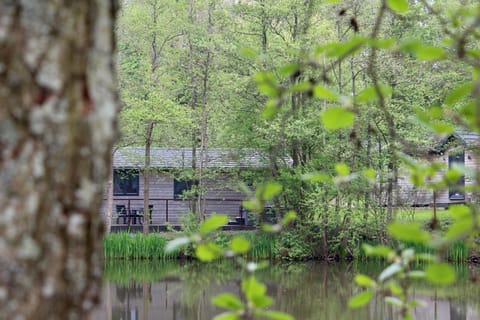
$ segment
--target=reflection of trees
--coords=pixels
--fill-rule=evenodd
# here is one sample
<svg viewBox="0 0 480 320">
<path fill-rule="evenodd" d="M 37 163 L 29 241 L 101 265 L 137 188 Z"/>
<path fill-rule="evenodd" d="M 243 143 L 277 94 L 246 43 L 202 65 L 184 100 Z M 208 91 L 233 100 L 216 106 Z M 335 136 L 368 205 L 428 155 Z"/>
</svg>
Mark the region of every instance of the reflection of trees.
<svg viewBox="0 0 480 320">
<path fill-rule="evenodd" d="M 346 265 L 330 265 L 326 263 L 295 263 L 287 265 L 279 265 L 277 271 L 261 273 L 261 278 L 266 278 L 273 276 L 271 279 L 273 283 L 280 283 L 276 287 L 277 292 L 273 295 L 276 297 L 274 308 L 294 314 L 299 319 L 343 319 L 353 312 L 345 307 L 352 293 L 351 289 L 353 274 L 345 272 Z M 355 311 L 356 319 L 369 319 L 365 310 Z"/>
<path fill-rule="evenodd" d="M 467 320 L 467 302 L 462 299 L 449 299 L 450 305 L 450 320 Z"/>
<path fill-rule="evenodd" d="M 126 310 L 131 310 L 131 299 L 137 299 L 137 305 L 144 310 L 141 315 L 152 317 L 152 309 L 161 305 L 172 306 L 174 319 L 210 319 L 221 311 L 211 305 L 211 297 L 223 292 L 240 293 L 241 272 L 229 261 L 207 264 L 196 262 L 181 263 L 174 261 L 170 262 L 120 263 L 109 269 L 109 275 L 117 281 L 116 295 L 125 307 L 114 309 L 113 320 L 124 314 L 123 319 L 127 319 Z M 385 266 L 379 263 L 356 263 L 349 265 L 311 262 L 309 263 L 283 263 L 273 264 L 257 273 L 257 277 L 267 284 L 268 292 L 275 299 L 273 309 L 285 311 L 295 315 L 296 319 L 309 320 L 353 319 L 386 320 L 398 319 L 398 314 L 392 307 L 385 304 L 381 296 L 376 297 L 370 307 L 357 310 L 350 310 L 346 306 L 350 297 L 361 290 L 353 284 L 353 278 L 357 273 L 377 274 Z M 465 320 L 467 310 L 477 312 L 480 308 L 480 286 L 467 282 L 469 269 L 463 266 L 459 273 L 462 281 L 454 286 L 437 289 L 439 301 L 451 297 L 450 320 Z M 415 295 L 426 296 L 434 296 L 434 288 L 422 284 L 416 287 Z M 165 287 L 161 298 L 152 298 L 152 283 L 145 280 L 139 281 L 134 279 L 155 279 L 153 286 Z M 136 308 L 130 311 L 137 312 Z"/>
<path fill-rule="evenodd" d="M 206 291 L 211 291 L 219 287 L 226 282 L 232 279 L 239 278 L 240 276 L 233 263 L 229 261 L 222 261 L 224 262 L 206 264 L 197 262 L 183 265 L 178 273 L 182 281 L 182 305 L 183 305 L 189 308 L 200 308 L 199 304 L 205 303 L 210 303 L 210 299 L 206 300 Z"/>
<path fill-rule="evenodd" d="M 143 309 L 143 320 L 148 320 L 149 310 L 149 303 L 153 302 L 152 301 L 151 287 L 151 283 L 143 283 L 142 286 Z"/>
<path fill-rule="evenodd" d="M 135 260 L 107 260 L 104 269 L 104 277 L 109 281 L 118 284 L 129 284 L 131 281 L 151 283 L 169 276 L 175 276 L 176 273 L 180 265 L 178 261 L 162 260 Z"/>
</svg>

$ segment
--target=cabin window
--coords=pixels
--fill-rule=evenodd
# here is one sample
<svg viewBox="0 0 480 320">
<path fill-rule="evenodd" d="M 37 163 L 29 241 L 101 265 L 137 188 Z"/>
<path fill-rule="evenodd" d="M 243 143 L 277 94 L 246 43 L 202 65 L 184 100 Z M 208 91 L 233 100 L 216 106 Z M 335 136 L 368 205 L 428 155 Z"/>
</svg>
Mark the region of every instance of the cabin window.
<svg viewBox="0 0 480 320">
<path fill-rule="evenodd" d="M 184 192 L 187 192 L 191 190 L 192 186 L 192 182 L 189 180 L 180 180 L 174 179 L 174 198 L 177 199 L 181 198 L 183 196 Z"/>
<path fill-rule="evenodd" d="M 114 182 L 114 196 L 139 196 L 139 170 L 135 169 L 114 169 L 113 184 Z"/>
</svg>

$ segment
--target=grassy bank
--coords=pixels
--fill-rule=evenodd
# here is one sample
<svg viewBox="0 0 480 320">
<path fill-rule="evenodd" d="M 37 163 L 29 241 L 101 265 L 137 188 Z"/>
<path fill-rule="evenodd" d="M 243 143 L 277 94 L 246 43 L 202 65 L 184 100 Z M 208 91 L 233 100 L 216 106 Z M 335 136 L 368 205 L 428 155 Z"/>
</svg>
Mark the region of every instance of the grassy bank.
<svg viewBox="0 0 480 320">
<path fill-rule="evenodd" d="M 173 253 L 166 254 L 165 249 L 166 243 L 174 237 L 172 235 L 152 234 L 145 236 L 142 233 L 132 234 L 124 232 L 122 233 L 113 233 L 106 236 L 104 240 L 104 255 L 107 260 L 121 259 L 132 260 L 154 259 L 161 260 L 184 259 L 193 259 L 193 252 L 192 248 L 188 247 Z M 252 247 L 248 258 L 256 260 L 258 259 L 289 260 L 308 260 L 315 259 L 320 260 L 326 258 L 319 253 L 319 249 L 322 245 L 322 241 L 320 237 L 312 238 L 305 234 L 293 236 L 294 235 L 286 233 L 282 240 L 277 237 L 254 232 L 237 232 L 252 242 Z M 450 261 L 461 262 L 467 261 L 468 255 L 468 248 L 463 242 L 457 242 L 447 249 L 444 253 L 445 258 Z M 361 260 L 366 260 L 368 259 L 360 248 L 362 242 L 358 242 L 353 249 L 332 251 L 336 258 L 343 259 L 342 252 L 356 252 L 350 258 Z M 219 245 L 225 248 L 228 244 L 233 234 L 232 232 L 220 232 L 216 237 L 215 242 Z M 431 253 L 433 252 L 429 247 L 412 244 L 406 244 L 404 245 L 413 248 L 419 253 Z M 374 241 L 368 241 L 368 243 L 374 245 Z M 305 236 L 311 241 L 305 241 Z"/>
<path fill-rule="evenodd" d="M 322 237 L 324 226 L 317 222 L 310 222 L 298 223 L 295 228 L 283 231 L 280 236 L 276 236 L 255 231 L 221 231 L 216 233 L 213 239 L 215 243 L 223 248 L 227 248 L 233 235 L 239 235 L 249 240 L 252 245 L 248 259 L 269 259 L 298 261 L 316 259 L 340 259 L 349 258 L 363 260 L 367 259 L 360 247 L 364 243 L 375 245 L 385 238 L 384 227 L 380 224 L 353 221 L 341 227 L 336 224 L 327 225 L 327 242 Z M 153 259 L 165 260 L 174 259 L 188 259 L 193 258 L 193 250 L 191 246 L 182 249 L 176 252 L 165 254 L 166 242 L 183 235 L 178 233 L 153 233 L 147 236 L 137 233 L 120 232 L 107 235 L 104 240 L 104 256 L 108 259 L 126 259 L 130 260 Z M 442 253 L 447 261 L 464 262 L 468 260 L 468 248 L 464 242 L 456 242 Z M 422 223 L 427 229 L 432 215 L 432 210 L 416 210 L 414 217 L 410 212 L 396 211 L 397 217 L 400 221 L 414 221 Z M 440 229 L 445 230 L 452 222 L 448 210 L 441 210 L 438 215 L 440 219 Z M 403 246 L 414 248 L 417 253 L 431 253 L 434 251 L 427 247 L 414 244 L 404 244 Z M 323 248 L 326 242 L 327 248 Z"/>
</svg>

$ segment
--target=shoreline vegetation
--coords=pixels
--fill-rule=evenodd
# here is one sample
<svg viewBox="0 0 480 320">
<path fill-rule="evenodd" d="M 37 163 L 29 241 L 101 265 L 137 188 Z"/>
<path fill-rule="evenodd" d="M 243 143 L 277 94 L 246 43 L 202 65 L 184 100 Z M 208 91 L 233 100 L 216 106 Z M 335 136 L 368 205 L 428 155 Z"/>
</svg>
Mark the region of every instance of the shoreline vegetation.
<svg viewBox="0 0 480 320">
<path fill-rule="evenodd" d="M 243 231 L 217 231 L 212 238 L 216 244 L 225 249 L 234 234 L 245 237 L 253 245 L 246 258 L 257 260 L 263 259 L 283 261 L 306 261 L 310 260 L 337 261 L 359 260 L 363 261 L 380 258 L 367 257 L 362 249 L 362 244 L 377 245 L 381 244 L 390 245 L 399 249 L 410 247 L 418 253 L 433 253 L 433 249 L 417 244 L 388 242 L 384 237 L 385 232 L 381 224 L 364 224 L 352 222 L 348 227 L 329 226 L 326 251 L 321 231 L 321 224 L 317 222 L 299 223 L 280 234 L 268 234 L 259 230 Z M 178 232 L 153 233 L 146 235 L 139 233 L 125 232 L 108 233 L 103 240 L 104 248 L 104 258 L 108 260 L 122 259 L 129 260 L 152 260 L 195 259 L 192 247 L 188 246 L 174 252 L 166 253 L 165 249 L 167 242 L 185 234 Z M 470 251 L 466 243 L 458 241 L 443 251 L 446 260 L 452 262 L 480 262 L 480 254 Z M 428 212 L 419 211 L 415 221 L 420 222 L 427 230 L 430 222 Z M 442 229 L 446 229 L 452 221 L 448 216 L 448 212 L 442 211 L 440 223 Z M 408 216 L 400 214 L 398 217 L 400 221 L 410 220 Z"/>
</svg>

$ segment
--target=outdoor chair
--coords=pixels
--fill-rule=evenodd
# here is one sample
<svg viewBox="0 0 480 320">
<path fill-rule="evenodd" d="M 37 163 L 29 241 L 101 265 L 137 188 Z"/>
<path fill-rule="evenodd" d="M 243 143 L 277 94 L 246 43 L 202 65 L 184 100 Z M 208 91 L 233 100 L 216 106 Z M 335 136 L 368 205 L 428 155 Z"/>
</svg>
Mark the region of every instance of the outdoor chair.
<svg viewBox="0 0 480 320">
<path fill-rule="evenodd" d="M 127 220 L 127 213 L 126 206 L 124 205 L 116 205 L 117 225 L 119 223 L 120 218 L 123 218 L 123 224 L 126 224 Z"/>
</svg>

